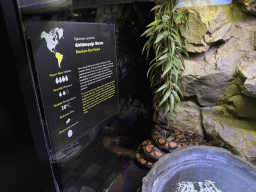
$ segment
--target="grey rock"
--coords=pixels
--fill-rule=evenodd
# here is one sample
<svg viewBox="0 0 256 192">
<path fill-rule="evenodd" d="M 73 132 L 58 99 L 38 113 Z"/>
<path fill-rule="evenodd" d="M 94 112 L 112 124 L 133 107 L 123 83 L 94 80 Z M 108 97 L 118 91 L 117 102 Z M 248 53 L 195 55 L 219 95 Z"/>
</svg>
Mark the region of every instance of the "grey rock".
<svg viewBox="0 0 256 192">
<path fill-rule="evenodd" d="M 221 71 L 228 75 L 228 78 L 231 79 L 235 71 L 237 66 L 246 52 L 240 51 L 236 49 L 238 40 L 232 38 L 228 41 L 217 50 L 216 59 L 216 69 L 219 71 Z"/>
<path fill-rule="evenodd" d="M 181 104 L 176 106 L 174 111 L 176 115 L 176 124 L 170 116 L 167 117 L 168 121 L 175 126 L 180 129 L 184 131 L 187 130 L 195 132 L 200 134 L 203 135 L 203 132 L 201 124 L 201 118 L 200 107 L 191 101 L 183 101 L 185 102 L 181 102 Z"/>
<path fill-rule="evenodd" d="M 217 71 L 214 70 L 210 72 L 211 68 L 215 66 L 209 67 L 208 65 L 209 71 L 206 71 L 204 67 L 204 66 L 208 64 L 206 62 L 186 61 L 185 62 L 185 70 L 183 74 L 185 82 L 184 87 L 185 85 L 185 91 L 184 95 L 188 97 L 196 95 L 198 99 L 198 101 L 201 106 L 212 106 L 216 105 L 222 94 L 228 84 L 229 78 L 227 74 L 223 72 Z"/>
<path fill-rule="evenodd" d="M 256 147 L 255 140 L 256 142 L 255 120 L 240 120 L 230 116 L 219 115 L 218 108 L 217 110 L 212 107 L 206 107 L 201 110 L 202 114 L 202 118 L 203 126 L 207 135 L 214 137 L 215 139 L 219 139 L 219 137 L 229 144 L 240 153 L 242 157 L 245 157 L 249 159 L 256 157 Z"/>
<path fill-rule="evenodd" d="M 232 113 L 239 117 L 256 118 L 256 99 L 254 98 L 247 97 L 242 95 L 237 95 L 228 99 L 229 102 L 228 103 L 226 106 L 227 109 Z"/>
<path fill-rule="evenodd" d="M 208 29 L 204 36 L 204 39 L 207 44 L 211 44 L 220 41 L 226 41 L 232 37 L 233 35 L 234 37 L 235 31 L 236 29 L 234 24 L 230 23 L 223 9 L 219 7 L 218 12 L 212 21 L 211 21 Z"/>
<path fill-rule="evenodd" d="M 254 51 L 254 35 L 253 35 L 256 28 L 255 28 L 256 26 L 255 21 L 253 22 L 249 22 L 249 25 L 243 24 L 238 25 L 241 27 L 237 32 L 235 36 L 236 40 L 237 38 L 237 42 L 236 49 L 239 51 L 246 52 L 250 52 Z"/>
<path fill-rule="evenodd" d="M 183 73 L 185 84 L 185 91 L 184 95 L 188 97 L 193 96 L 197 96 L 199 104 L 204 107 L 209 106 L 214 106 L 220 101 L 223 96 L 225 89 L 228 88 L 229 83 L 232 79 L 238 65 L 246 54 L 248 50 L 252 50 L 251 35 L 254 28 L 250 26 L 256 25 L 254 21 L 250 23 L 254 25 L 237 26 L 229 22 L 226 12 L 219 6 L 213 13 L 214 17 L 210 19 L 209 25 L 204 36 L 206 42 L 210 45 L 220 41 L 220 45 L 216 47 L 212 47 L 196 58 L 189 60 L 185 60 L 185 69 Z M 199 36 L 192 42 L 193 38 L 188 35 L 184 37 L 190 42 L 197 43 L 202 42 L 202 38 L 199 42 Z M 243 41 L 240 39 L 247 39 L 246 42 L 250 43 L 250 46 L 243 46 Z M 246 88 L 252 90 L 251 84 L 248 84 Z M 228 94 L 232 96 L 232 93 Z"/>
<path fill-rule="evenodd" d="M 252 61 L 251 63 L 250 61 L 248 62 L 243 60 L 238 66 L 237 68 L 237 72 L 241 75 L 246 79 L 242 88 L 244 94 L 251 97 L 256 97 L 256 66 L 255 62 Z"/>
<path fill-rule="evenodd" d="M 207 30 L 207 27 L 205 23 L 203 23 L 200 17 L 200 13 L 199 15 L 195 10 L 191 9 L 189 9 L 189 21 L 188 19 L 189 27 L 187 32 L 186 34 L 185 26 L 183 25 L 181 25 L 180 31 L 181 29 L 181 34 L 185 39 L 185 46 L 188 52 L 200 53 L 205 51 L 209 49 L 209 46 L 204 42 L 203 37 Z"/>
<path fill-rule="evenodd" d="M 211 73 L 197 80 L 196 84 L 197 86 L 196 94 L 198 99 L 198 102 L 203 106 L 215 106 L 220 98 L 225 89 L 228 84 L 228 82 L 229 78 L 228 78 L 227 74 L 226 74 L 222 72 L 214 72 L 216 73 Z"/>
</svg>

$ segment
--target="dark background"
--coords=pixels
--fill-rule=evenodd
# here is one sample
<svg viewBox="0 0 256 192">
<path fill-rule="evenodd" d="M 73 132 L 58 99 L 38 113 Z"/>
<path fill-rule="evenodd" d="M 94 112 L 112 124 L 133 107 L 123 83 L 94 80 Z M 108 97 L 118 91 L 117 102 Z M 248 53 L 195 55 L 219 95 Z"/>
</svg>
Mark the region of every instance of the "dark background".
<svg viewBox="0 0 256 192">
<path fill-rule="evenodd" d="M 7 30 L 3 16 L 3 12 L 1 12 L 0 16 L 2 36 L 2 45 L 4 45 L 4 50 L 1 55 L 2 65 L 1 85 L 0 114 L 0 187 L 0 191 L 45 191 L 42 177 L 40 172 L 39 165 L 34 146 L 31 133 L 29 128 L 29 124 L 22 95 L 17 73 L 16 58 L 12 56 L 14 55 L 7 32 Z"/>
<path fill-rule="evenodd" d="M 38 107 L 42 109 L 42 103 L 37 103 L 36 98 L 39 94 L 38 83 L 31 80 L 31 71 L 35 73 L 35 69 L 29 69 L 28 62 L 28 57 L 22 34 L 21 24 L 17 8 L 13 7 L 12 1 L 8 1 L 0 0 L 2 12 L 1 11 L 2 36 L 4 51 L 1 55 L 2 63 L 2 68 L 1 85 L 2 91 L 0 103 L 0 126 L 1 134 L 0 144 L 1 148 L 0 153 L 0 191 L 55 191 L 45 145 L 44 136 L 41 129 L 44 125 L 44 119 L 41 119 L 40 113 L 44 116 L 42 110 L 39 114 Z M 151 103 L 150 94 L 145 76 L 145 67 L 147 68 L 145 61 L 145 57 L 141 55 L 141 50 L 143 46 L 145 39 L 141 40 L 138 46 L 138 40 L 145 27 L 149 22 L 139 21 L 136 16 L 137 10 L 127 5 L 123 11 L 126 18 L 110 19 L 113 21 L 120 20 L 124 25 L 119 28 L 122 34 L 121 39 L 123 44 L 118 46 L 123 50 L 119 58 L 124 57 L 123 54 L 129 53 L 128 62 L 125 64 L 127 68 L 127 76 L 119 82 L 120 91 L 123 97 L 126 97 L 129 105 L 135 98 L 147 104 Z M 131 137 L 147 136 L 148 125 L 144 122 L 136 126 L 132 125 L 127 131 L 131 130 L 132 134 Z M 57 18 L 64 20 L 63 16 L 69 16 L 68 11 L 57 13 Z M 88 18 L 89 14 L 85 14 L 83 18 L 77 18 L 77 20 L 85 21 L 92 21 L 96 18 Z M 144 4 L 139 7 L 144 11 L 139 14 L 149 13 L 152 4 L 144 9 Z M 133 22 L 127 16 L 135 17 L 132 20 L 137 22 L 134 27 Z M 51 14 L 44 15 L 46 19 L 51 19 Z M 103 161 L 104 166 L 104 159 L 95 158 L 99 161 Z M 129 175 L 137 172 L 135 171 L 129 171 Z M 69 17 L 70 21 L 75 18 Z M 115 161 L 119 158 L 115 156 Z M 130 180 L 133 181 L 133 175 Z M 37 90 L 33 90 L 36 86 Z M 134 30 L 136 26 L 137 30 Z"/>
</svg>

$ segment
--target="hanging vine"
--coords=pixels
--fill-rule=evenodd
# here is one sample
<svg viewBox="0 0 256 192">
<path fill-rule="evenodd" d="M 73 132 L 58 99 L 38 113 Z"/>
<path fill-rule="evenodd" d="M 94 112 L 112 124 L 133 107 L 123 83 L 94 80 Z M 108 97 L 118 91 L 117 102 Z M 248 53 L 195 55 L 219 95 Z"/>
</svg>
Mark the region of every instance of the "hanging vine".
<svg viewBox="0 0 256 192">
<path fill-rule="evenodd" d="M 183 78 L 182 73 L 184 70 L 184 63 L 183 54 L 185 54 L 188 58 L 189 56 L 187 52 L 179 30 L 179 24 L 185 25 L 187 32 L 188 28 L 188 13 L 187 9 L 184 9 L 177 11 L 177 6 L 175 6 L 175 1 L 166 0 L 165 2 L 152 8 L 151 11 L 155 11 L 155 20 L 148 25 L 147 24 L 148 29 L 140 36 L 150 37 L 144 46 L 142 52 L 147 51 L 147 59 L 152 47 L 155 54 L 155 58 L 151 62 L 148 70 L 147 75 L 150 80 L 151 84 L 151 88 L 153 92 L 153 106 L 155 111 L 159 111 L 160 107 L 164 108 L 165 116 L 168 112 L 174 118 L 174 108 L 177 103 L 180 103 L 184 91 L 183 84 Z"/>
</svg>

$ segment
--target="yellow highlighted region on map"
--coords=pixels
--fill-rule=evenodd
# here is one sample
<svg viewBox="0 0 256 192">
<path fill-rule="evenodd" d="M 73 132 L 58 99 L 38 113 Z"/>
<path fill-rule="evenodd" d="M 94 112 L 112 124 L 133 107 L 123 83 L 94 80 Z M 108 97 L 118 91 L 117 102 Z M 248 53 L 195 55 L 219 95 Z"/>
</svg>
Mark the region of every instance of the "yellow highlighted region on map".
<svg viewBox="0 0 256 192">
<path fill-rule="evenodd" d="M 63 57 L 63 55 L 58 52 L 56 52 L 55 55 L 56 59 L 57 57 L 59 68 L 61 68 L 61 64 Z"/>
</svg>

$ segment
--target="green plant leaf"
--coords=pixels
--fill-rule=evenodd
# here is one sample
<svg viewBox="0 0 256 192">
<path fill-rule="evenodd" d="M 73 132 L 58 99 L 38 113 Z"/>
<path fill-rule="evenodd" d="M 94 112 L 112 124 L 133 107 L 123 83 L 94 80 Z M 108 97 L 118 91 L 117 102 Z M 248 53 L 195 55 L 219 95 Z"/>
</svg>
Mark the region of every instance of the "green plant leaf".
<svg viewBox="0 0 256 192">
<path fill-rule="evenodd" d="M 152 22 L 148 25 L 145 27 L 149 27 L 154 26 L 161 22 L 161 19 L 157 20 L 153 22 Z"/>
<path fill-rule="evenodd" d="M 164 31 L 164 32 L 158 35 L 155 42 L 154 41 L 155 44 L 162 40 L 164 38 L 169 35 L 170 32 L 168 31 Z"/>
<path fill-rule="evenodd" d="M 177 22 L 183 17 L 182 13 L 181 15 L 180 13 L 175 20 Z"/>
<path fill-rule="evenodd" d="M 165 107 L 165 111 L 164 114 L 166 115 L 168 112 L 170 108 L 170 105 L 167 103 Z"/>
<path fill-rule="evenodd" d="M 158 60 L 162 60 L 168 57 L 168 54 L 166 52 L 165 54 L 161 56 Z"/>
<path fill-rule="evenodd" d="M 152 30 L 153 32 L 154 27 L 152 27 L 148 29 L 139 37 L 141 37 L 151 32 Z"/>
<path fill-rule="evenodd" d="M 162 53 L 159 53 L 159 48 L 160 50 L 161 46 L 156 46 L 156 50 L 155 48 L 156 52 L 155 51 L 156 58 L 159 58 L 160 57 Z"/>
<path fill-rule="evenodd" d="M 153 42 L 152 43 L 153 37 L 150 37 L 149 39 L 145 44 L 142 50 L 142 54 L 147 46 L 147 49 L 149 49 Z"/>
<path fill-rule="evenodd" d="M 152 63 L 157 60 L 156 56 L 154 59 L 153 58 L 149 65 L 150 67 Z"/>
<path fill-rule="evenodd" d="M 155 35 L 154 34 L 154 31 L 149 32 L 146 36 L 146 37 L 151 36 Z"/>
<path fill-rule="evenodd" d="M 146 59 L 147 61 L 148 59 L 148 58 L 150 50 L 147 50 Z"/>
<path fill-rule="evenodd" d="M 168 81 L 160 87 L 155 93 L 156 93 L 164 89 L 169 86 L 169 82 Z"/>
<path fill-rule="evenodd" d="M 175 36 L 179 36 L 179 35 L 178 31 L 174 28 L 171 28 L 171 30 L 177 35 Z"/>
<path fill-rule="evenodd" d="M 176 34 L 172 33 L 171 34 L 178 43 L 180 47 L 182 46 L 181 41 L 181 40 Z"/>
<path fill-rule="evenodd" d="M 155 85 L 153 86 L 152 85 L 153 83 L 151 85 L 152 87 L 156 86 L 156 85 L 160 83 L 159 79 L 160 77 L 161 76 L 157 75 L 154 74 L 158 74 L 160 70 L 156 67 L 154 67 L 154 69 L 153 67 L 149 73 L 149 77 L 148 77 L 150 81 L 155 81 L 156 79 L 157 83 L 157 84 L 153 84 Z"/>
<path fill-rule="evenodd" d="M 179 75 L 178 75 L 176 67 L 173 67 L 172 70 L 175 80 L 175 84 L 179 83 L 178 82 L 178 79 Z"/>
<path fill-rule="evenodd" d="M 159 104 L 158 107 L 162 105 L 168 98 L 171 94 L 171 90 L 168 90 L 165 94 L 163 98 Z"/>
<path fill-rule="evenodd" d="M 167 52 L 166 50 L 166 48 L 163 52 L 159 53 L 160 48 L 162 48 L 162 46 L 157 46 L 156 51 L 156 58 L 159 58 Z"/>
<path fill-rule="evenodd" d="M 151 84 L 150 87 L 152 87 L 152 88 L 156 86 L 157 84 L 158 83 L 153 80 L 155 77 L 154 73 L 153 76 L 151 80 Z"/>
<path fill-rule="evenodd" d="M 167 58 L 163 60 L 159 62 L 160 61 L 157 61 L 153 64 L 152 64 L 148 70 L 147 75 L 148 78 L 148 75 L 152 69 L 153 68 L 157 68 L 157 67 L 162 65 L 163 63 L 167 62 L 168 58 Z M 157 58 L 152 59 L 154 60 Z M 152 61 L 151 60 L 151 62 L 152 62 Z"/>
<path fill-rule="evenodd" d="M 169 19 L 171 17 L 167 15 L 163 15 L 162 18 L 162 22 L 166 23 Z"/>
<path fill-rule="evenodd" d="M 150 12 L 152 12 L 154 10 L 161 8 L 161 5 L 156 5 L 156 6 L 152 8 Z"/>
<path fill-rule="evenodd" d="M 173 94 L 170 94 L 170 113 L 172 114 L 173 113 L 174 105 L 174 98 Z"/>
<path fill-rule="evenodd" d="M 154 30 L 155 31 L 163 29 L 166 24 L 164 23 L 162 24 L 157 26 Z"/>
<path fill-rule="evenodd" d="M 189 55 L 188 52 L 184 49 L 183 48 L 183 52 L 189 59 Z"/>
<path fill-rule="evenodd" d="M 180 62 L 178 62 L 177 64 L 180 68 L 182 71 L 183 71 L 185 67 L 184 60 L 184 59 L 181 53 L 179 51 L 178 56 L 179 56 L 179 60 Z M 182 65 L 181 67 L 180 64 L 180 63 L 181 61 Z"/>
<path fill-rule="evenodd" d="M 179 97 L 179 96 L 176 91 L 172 90 L 172 93 L 177 101 L 178 101 L 179 104 L 181 101 Z"/>
<path fill-rule="evenodd" d="M 175 44 L 174 41 L 171 42 L 172 46 L 172 55 L 174 55 L 175 48 Z"/>
<path fill-rule="evenodd" d="M 178 71 L 183 71 L 183 67 L 181 66 L 180 61 L 177 57 L 177 55 L 174 57 L 173 58 L 174 66 L 176 67 Z M 178 52 L 178 54 L 179 54 L 179 53 Z"/>
<path fill-rule="evenodd" d="M 171 35 L 168 36 L 169 42 L 174 42 L 174 40 Z M 171 50 L 171 45 L 169 43 L 168 46 L 169 50 Z"/>
<path fill-rule="evenodd" d="M 169 62 L 166 67 L 162 75 L 161 74 L 161 78 L 162 78 L 169 72 L 173 65 L 173 63 L 171 62 Z"/>
<path fill-rule="evenodd" d="M 171 12 L 174 13 L 178 7 L 176 5 L 172 10 Z"/>
<path fill-rule="evenodd" d="M 156 64 L 157 66 L 157 62 L 156 62 L 148 69 L 147 74 L 147 78 L 151 72 L 152 74 L 152 70 L 153 72 Z M 150 77 L 150 79 L 151 79 L 151 78 Z"/>
<path fill-rule="evenodd" d="M 163 50 L 163 54 L 167 52 L 168 50 L 168 48 L 165 48 L 164 52 Z"/>
<path fill-rule="evenodd" d="M 155 87 L 159 87 L 160 82 L 152 80 L 150 88 L 151 87 L 153 89 Z M 156 76 L 153 77 L 156 78 Z M 156 89 L 157 89 L 158 88 L 156 88 Z M 157 94 L 158 94 L 158 93 L 157 92 Z"/>
<path fill-rule="evenodd" d="M 173 85 L 175 89 L 179 92 L 182 97 L 183 97 L 183 93 L 177 84 L 173 83 L 172 85 Z"/>
</svg>

